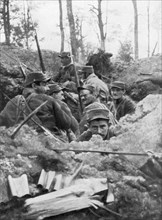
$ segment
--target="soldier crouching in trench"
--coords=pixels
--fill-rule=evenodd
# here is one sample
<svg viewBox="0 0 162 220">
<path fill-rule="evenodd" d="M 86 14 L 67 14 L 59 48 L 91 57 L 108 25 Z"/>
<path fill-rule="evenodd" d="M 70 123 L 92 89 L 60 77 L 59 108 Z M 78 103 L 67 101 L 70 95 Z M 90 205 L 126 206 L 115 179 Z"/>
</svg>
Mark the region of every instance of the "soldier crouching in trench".
<svg viewBox="0 0 162 220">
<path fill-rule="evenodd" d="M 93 107 L 94 103 L 90 105 L 92 105 L 92 108 L 88 111 L 85 113 L 87 114 L 88 130 L 82 133 L 77 139 L 77 141 L 89 141 L 92 137 L 94 135 L 100 135 L 103 141 L 104 140 L 108 140 L 113 136 L 114 136 L 113 132 L 110 129 L 109 119 L 109 115 L 110 111 L 108 110 L 104 104 L 98 103 L 100 104 L 99 108 L 96 108 L 96 102 L 94 108 Z"/>
<path fill-rule="evenodd" d="M 57 101 L 57 100 L 50 96 L 46 94 L 50 87 L 46 84 L 49 82 L 45 78 L 47 77 L 42 73 L 32 73 L 27 76 L 27 78 L 25 84 L 26 88 L 30 88 L 30 94 L 26 99 L 27 102 L 29 106 L 32 111 L 45 101 L 48 100 L 47 104 L 42 107 L 37 114 L 37 116 L 41 122 L 44 127 L 48 129 L 55 134 L 59 136 L 63 136 L 64 138 L 64 132 L 68 133 L 71 126 L 72 121 L 68 114 L 64 111 L 62 109 L 60 105 Z"/>
<path fill-rule="evenodd" d="M 28 74 L 25 81 L 24 86 L 23 96 L 25 97 L 25 102 L 27 106 L 26 106 L 30 111 L 29 113 L 33 112 L 39 106 L 46 101 L 48 102 L 43 106 L 41 108 L 34 116 L 34 121 L 35 119 L 38 123 L 46 128 L 56 135 L 66 137 L 66 133 L 67 133 L 71 126 L 71 120 L 69 116 L 61 109 L 61 107 L 57 101 L 50 96 L 46 94 L 45 94 L 49 89 L 48 83 L 50 79 L 46 75 L 41 72 L 33 72 Z M 14 120 L 16 125 L 18 123 L 21 122 L 17 120 L 15 112 L 14 113 L 13 109 L 17 110 L 20 106 L 14 107 L 13 102 L 11 99 L 0 115 L 0 126 L 4 126 L 9 127 L 14 126 Z M 12 122 L 12 124 L 8 123 L 7 124 L 4 122 Z M 14 102 L 17 103 L 16 100 L 16 96 Z M 11 117 L 12 121 L 10 119 Z M 21 120 L 23 120 L 22 117 Z"/>
<path fill-rule="evenodd" d="M 135 112 L 136 106 L 134 102 L 128 97 L 125 94 L 125 83 L 124 83 L 120 81 L 114 81 L 111 85 L 111 91 L 112 101 L 109 106 L 109 109 L 113 112 L 116 119 L 118 120 L 122 117 L 128 114 L 131 114 Z"/>
</svg>

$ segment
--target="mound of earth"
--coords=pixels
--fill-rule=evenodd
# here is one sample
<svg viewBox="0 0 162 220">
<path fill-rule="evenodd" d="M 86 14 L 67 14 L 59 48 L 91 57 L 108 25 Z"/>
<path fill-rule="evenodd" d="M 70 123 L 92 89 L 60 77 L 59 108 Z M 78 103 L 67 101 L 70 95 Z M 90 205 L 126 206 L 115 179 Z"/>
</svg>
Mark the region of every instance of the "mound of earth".
<svg viewBox="0 0 162 220">
<path fill-rule="evenodd" d="M 113 77 L 115 80 L 119 80 L 124 81 L 127 85 L 127 94 L 131 96 L 133 100 L 139 101 L 145 97 L 149 94 L 157 94 L 162 93 L 162 55 L 158 54 L 149 58 L 145 58 L 134 61 L 130 63 L 122 63 L 120 62 L 114 63 L 116 71 L 113 73 Z"/>
<path fill-rule="evenodd" d="M 56 143 L 54 140 L 43 134 L 38 134 L 37 132 L 26 125 L 23 126 L 14 140 L 10 138 L 14 128 L 5 129 L 4 127 L 0 127 L 0 186 L 2 190 L 0 192 L 0 219 L 17 220 L 23 219 L 23 214 L 28 211 L 23 209 L 24 202 L 26 198 L 10 198 L 8 192 L 7 178 L 9 174 L 16 178 L 24 173 L 28 175 L 31 196 L 34 197 L 41 193 L 36 186 L 42 169 L 49 170 L 53 170 L 61 173 L 64 175 L 73 174 L 75 167 L 83 161 L 83 167 L 76 178 L 89 178 L 93 177 L 98 178 L 102 177 L 107 178 L 112 187 L 115 200 L 106 207 L 121 215 L 123 220 L 153 220 L 159 220 L 162 216 L 161 206 L 162 202 L 162 154 L 159 156 L 143 157 L 140 155 L 123 155 L 118 152 L 139 153 L 145 153 L 150 149 L 154 154 L 158 153 L 162 153 L 162 145 L 161 126 L 162 120 L 161 113 L 162 99 L 161 95 L 150 95 L 138 103 L 136 111 L 134 115 L 124 117 L 119 123 L 120 129 L 115 131 L 119 136 L 111 138 L 109 141 L 102 141 L 97 137 L 94 136 L 90 142 L 73 142 L 69 144 L 63 143 Z M 94 219 L 106 219 L 116 220 L 120 217 L 101 209 L 95 210 L 86 209 L 55 217 L 51 217 L 48 219 L 85 219 L 89 220 Z M 111 154 L 87 152 L 77 153 L 75 151 L 59 153 L 56 149 L 81 149 L 112 151 Z"/>
<path fill-rule="evenodd" d="M 11 98 L 12 98 L 18 94 L 21 94 L 23 87 L 24 77 L 20 69 L 20 62 L 26 74 L 28 74 L 31 70 L 36 71 L 41 71 L 38 53 L 36 51 L 28 50 L 14 46 L 15 45 L 9 46 L 2 44 L 0 44 L 0 58 L 1 56 L 0 63 L 0 90 L 1 88 L 0 95 L 0 111 L 2 110 L 8 101 L 8 100 L 3 93 L 4 93 Z M 51 76 L 56 74 L 61 64 L 60 65 L 60 60 L 58 57 L 58 53 L 50 51 L 42 50 L 43 61 L 46 69 L 47 74 Z M 29 69 L 26 68 L 28 67 Z"/>
<path fill-rule="evenodd" d="M 158 77 L 162 78 L 161 74 L 162 68 L 162 59 L 161 55 L 157 55 L 152 57 L 138 60 L 130 63 L 125 63 L 120 61 L 116 61 L 112 62 L 110 74 L 113 80 L 121 80 L 127 83 L 127 94 L 131 96 L 133 100 L 137 101 L 141 100 L 149 94 L 157 94 L 161 93 L 161 87 L 157 84 L 152 81 L 148 80 L 142 81 L 143 79 L 147 79 L 158 75 Z M 3 92 L 11 98 L 18 94 L 22 92 L 23 87 L 24 77 L 20 69 L 20 62 L 23 63 L 22 65 L 27 75 L 30 70 L 25 68 L 27 67 L 35 71 L 41 70 L 40 66 L 39 57 L 37 51 L 27 50 L 13 45 L 9 46 L 0 43 L 0 54 L 1 58 L 0 63 L 0 86 L 1 90 L 0 95 L 0 111 L 2 110 L 8 101 L 8 99 L 1 93 Z M 42 50 L 43 61 L 46 69 L 47 74 L 52 77 L 57 73 L 60 66 L 61 65 L 60 60 L 58 57 L 58 53 L 52 51 Z"/>
</svg>

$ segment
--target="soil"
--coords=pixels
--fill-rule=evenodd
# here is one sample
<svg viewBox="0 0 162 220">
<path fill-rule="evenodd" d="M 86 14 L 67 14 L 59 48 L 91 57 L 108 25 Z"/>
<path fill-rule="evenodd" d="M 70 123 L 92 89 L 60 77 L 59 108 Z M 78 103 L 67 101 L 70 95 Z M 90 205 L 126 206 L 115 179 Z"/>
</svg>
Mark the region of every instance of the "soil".
<svg viewBox="0 0 162 220">
<path fill-rule="evenodd" d="M 37 183 L 42 169 L 55 171 L 67 175 L 73 174 L 75 167 L 84 160 L 84 165 L 78 176 L 79 178 L 102 177 L 106 177 L 112 186 L 115 199 L 113 203 L 107 205 L 107 207 L 116 212 L 121 214 L 122 218 L 104 210 L 100 209 L 96 210 L 92 209 L 87 209 L 58 216 L 47 218 L 49 219 L 68 220 L 72 219 L 76 220 L 81 219 L 93 220 L 100 219 L 119 220 L 117 219 L 130 220 L 158 220 L 162 219 L 162 161 L 161 157 L 151 157 L 142 165 L 137 166 L 134 160 L 122 155 L 106 155 L 98 153 L 83 153 L 65 152 L 61 153 L 51 150 L 51 148 L 71 147 L 79 149 L 107 149 L 109 142 L 103 142 L 96 138 L 89 142 L 64 144 L 59 144 L 43 134 L 39 134 L 34 130 L 26 125 L 24 125 L 14 140 L 10 137 L 15 127 L 7 129 L 0 126 L 0 220 L 24 220 L 24 214 L 29 211 L 23 207 L 26 198 L 14 198 L 10 196 L 7 178 L 9 174 L 13 177 L 18 177 L 24 173 L 27 174 L 30 188 L 30 198 L 45 193 L 37 188 Z M 24 79 L 19 67 L 19 60 L 34 70 L 40 69 L 38 57 L 36 52 L 17 48 L 14 46 L 9 47 L 5 45 L 1 45 L 0 78 L 0 87 L 2 91 L 0 94 L 0 110 L 2 110 L 8 101 L 3 92 L 11 98 L 17 94 L 21 93 Z M 122 63 L 114 64 L 116 69 L 113 73 L 113 79 L 124 80 L 127 84 L 127 93 L 137 102 L 144 99 L 149 94 L 161 94 L 161 88 L 151 82 L 144 82 L 137 85 L 135 83 L 141 73 L 152 73 L 161 71 L 161 54 L 148 59 L 144 59 L 128 64 Z M 49 51 L 42 51 L 47 72 L 51 77 L 57 73 L 60 63 L 57 53 Z M 142 120 L 135 126 L 144 128 L 146 121 L 153 124 L 148 118 L 143 118 L 144 116 L 153 117 L 153 111 L 150 106 L 150 112 L 142 106 L 145 112 L 132 119 L 128 118 L 125 124 L 129 129 L 135 121 Z M 111 143 L 119 143 L 119 139 L 127 141 L 129 134 L 125 132 L 117 139 L 113 139 Z M 141 143 L 145 142 L 142 138 L 143 133 L 141 131 Z M 155 150 L 154 142 L 152 137 L 151 142 Z M 123 144 L 122 149 L 130 144 Z M 158 143 L 159 150 L 162 143 Z M 111 150 L 118 150 L 113 146 Z M 131 121 L 131 126 L 127 123 Z M 157 134 L 161 128 L 157 129 Z M 154 96 L 151 100 L 154 102 Z M 136 131 L 132 129 L 132 133 Z"/>
</svg>

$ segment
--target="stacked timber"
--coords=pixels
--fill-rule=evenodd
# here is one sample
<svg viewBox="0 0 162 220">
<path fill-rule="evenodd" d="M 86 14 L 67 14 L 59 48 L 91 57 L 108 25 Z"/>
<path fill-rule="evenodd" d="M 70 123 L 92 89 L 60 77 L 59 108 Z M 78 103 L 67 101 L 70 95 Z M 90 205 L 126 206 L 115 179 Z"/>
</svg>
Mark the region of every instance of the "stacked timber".
<svg viewBox="0 0 162 220">
<path fill-rule="evenodd" d="M 107 179 L 105 178 L 93 178 L 89 179 L 79 179 L 75 181 L 73 185 L 64 188 L 50 193 L 32 198 L 26 200 L 25 205 L 27 208 L 28 212 L 24 216 L 25 219 L 43 219 L 47 217 L 60 215 L 61 214 L 83 209 L 90 207 L 94 207 L 96 209 L 99 207 L 104 207 L 103 203 L 99 200 L 100 197 L 95 195 L 97 193 L 109 190 L 108 189 Z M 111 194 L 110 192 L 106 194 L 112 198 L 112 192 Z M 112 202 L 109 198 L 105 199 L 110 202 Z"/>
</svg>

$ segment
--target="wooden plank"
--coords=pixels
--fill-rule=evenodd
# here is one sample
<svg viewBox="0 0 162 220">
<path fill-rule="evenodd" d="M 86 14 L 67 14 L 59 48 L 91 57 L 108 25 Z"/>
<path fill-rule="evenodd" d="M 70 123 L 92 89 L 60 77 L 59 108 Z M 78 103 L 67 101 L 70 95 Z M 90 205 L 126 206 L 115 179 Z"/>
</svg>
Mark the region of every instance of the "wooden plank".
<svg viewBox="0 0 162 220">
<path fill-rule="evenodd" d="M 26 206 L 30 205 L 34 203 L 44 202 L 58 198 L 62 198 L 68 196 L 74 198 L 75 198 L 76 194 L 78 196 L 91 196 L 96 193 L 99 192 L 103 191 L 108 189 L 107 183 L 107 179 L 105 178 L 92 178 L 88 179 L 80 179 L 76 180 L 73 184 L 75 184 L 57 191 L 53 192 L 43 195 L 34 198 L 28 199 L 26 200 L 25 204 Z"/>
<path fill-rule="evenodd" d="M 26 216 L 28 218 L 26 219 L 32 218 L 41 220 L 48 217 L 52 216 L 56 216 L 61 214 L 70 212 L 76 210 L 78 210 L 90 207 L 92 206 L 96 208 L 99 206 L 102 206 L 103 204 L 97 200 L 93 199 L 91 199 L 88 197 L 84 197 L 66 198 L 67 197 L 59 199 L 58 198 L 51 201 L 52 200 L 48 201 L 39 203 L 31 204 L 29 208 L 28 207 L 28 212 Z"/>
</svg>

